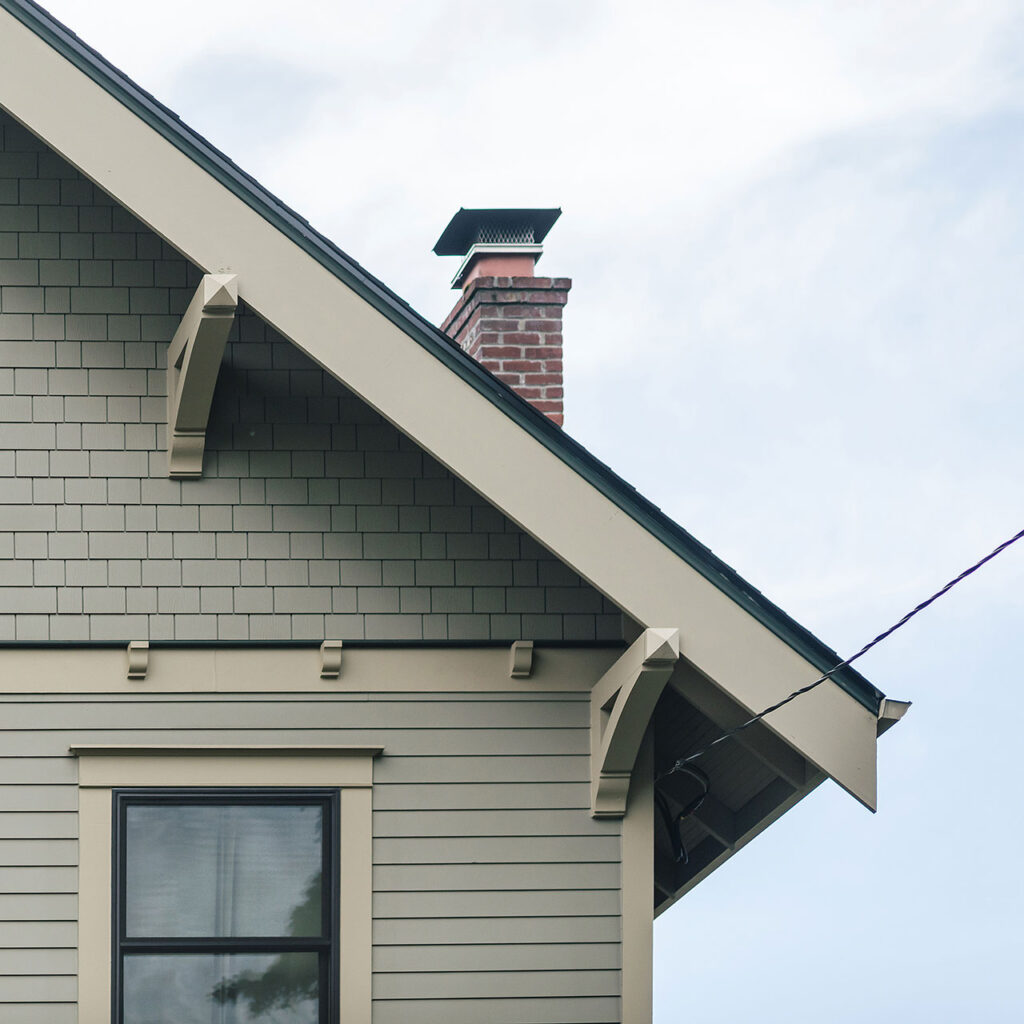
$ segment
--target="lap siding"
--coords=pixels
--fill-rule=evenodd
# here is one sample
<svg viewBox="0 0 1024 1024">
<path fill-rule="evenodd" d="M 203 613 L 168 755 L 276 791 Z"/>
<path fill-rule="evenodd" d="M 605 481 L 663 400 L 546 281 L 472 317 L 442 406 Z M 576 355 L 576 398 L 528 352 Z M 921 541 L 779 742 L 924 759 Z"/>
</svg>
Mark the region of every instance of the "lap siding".
<svg viewBox="0 0 1024 1024">
<path fill-rule="evenodd" d="M 373 694 L 262 694 L 149 695 L 126 701 L 118 695 L 48 695 L 44 698 L 0 697 L 0 1018 L 13 1024 L 74 1024 L 77 977 L 77 762 L 66 753 L 71 743 L 259 744 L 375 743 L 386 748 L 374 767 L 374 1023 L 413 1020 L 425 1022 L 594 1022 L 618 1020 L 621 953 L 619 824 L 589 817 L 589 705 L 585 694 L 406 694 L 377 701 Z"/>
</svg>

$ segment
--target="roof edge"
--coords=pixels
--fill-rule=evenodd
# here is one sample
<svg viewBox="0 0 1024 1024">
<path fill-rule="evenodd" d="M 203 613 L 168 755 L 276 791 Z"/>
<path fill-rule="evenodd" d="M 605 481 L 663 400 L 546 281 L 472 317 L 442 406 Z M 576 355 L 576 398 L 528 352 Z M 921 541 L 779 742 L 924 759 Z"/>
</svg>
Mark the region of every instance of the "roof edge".
<svg viewBox="0 0 1024 1024">
<path fill-rule="evenodd" d="M 487 399 L 684 561 L 822 673 L 832 670 L 843 659 L 764 595 L 618 475 L 460 349 L 454 342 L 413 308 L 183 121 L 33 0 L 0 0 L 2 7 L 254 210 Z M 852 667 L 845 667 L 831 677 L 838 686 L 876 716 L 884 694 Z"/>
</svg>

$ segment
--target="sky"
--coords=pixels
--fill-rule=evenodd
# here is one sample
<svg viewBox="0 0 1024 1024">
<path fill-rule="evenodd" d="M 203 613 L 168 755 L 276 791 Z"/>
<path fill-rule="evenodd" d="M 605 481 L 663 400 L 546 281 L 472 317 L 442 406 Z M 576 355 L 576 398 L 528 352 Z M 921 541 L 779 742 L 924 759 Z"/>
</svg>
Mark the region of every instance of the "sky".
<svg viewBox="0 0 1024 1024">
<path fill-rule="evenodd" d="M 537 272 L 574 278 L 566 318 L 566 429 L 824 641 L 848 655 L 1024 524 L 1024 287 L 1024 8 L 997 0 L 606 2 L 602 0 L 359 2 L 49 0 L 48 8 L 435 323 L 451 308 L 453 263 L 429 250 L 459 206 L 562 206 Z M 880 810 L 873 816 L 831 783 L 820 788 L 678 904 L 656 924 L 655 1022 L 705 1018 L 735 1022 L 1019 1021 L 1024 1016 L 1018 920 L 1024 917 L 1018 681 L 1024 586 L 1024 541 L 954 591 L 859 663 L 875 685 L 914 708 L 879 744 Z"/>
</svg>

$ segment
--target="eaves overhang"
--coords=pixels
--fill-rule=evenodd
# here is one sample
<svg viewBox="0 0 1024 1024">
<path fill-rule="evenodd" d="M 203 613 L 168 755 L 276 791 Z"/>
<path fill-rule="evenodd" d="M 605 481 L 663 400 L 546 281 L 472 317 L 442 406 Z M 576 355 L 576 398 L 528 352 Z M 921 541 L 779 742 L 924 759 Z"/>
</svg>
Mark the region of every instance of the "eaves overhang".
<svg viewBox="0 0 1024 1024">
<path fill-rule="evenodd" d="M 31 0 L 0 0 L 2 7 L 335 276 L 471 386 L 598 491 L 819 671 L 828 672 L 841 662 L 840 656 L 778 607 L 707 548 L 588 451 L 472 359 L 447 336 L 199 134 L 183 123 L 180 118 Z M 846 667 L 831 676 L 837 685 L 876 716 L 884 694 L 856 670 Z"/>
</svg>

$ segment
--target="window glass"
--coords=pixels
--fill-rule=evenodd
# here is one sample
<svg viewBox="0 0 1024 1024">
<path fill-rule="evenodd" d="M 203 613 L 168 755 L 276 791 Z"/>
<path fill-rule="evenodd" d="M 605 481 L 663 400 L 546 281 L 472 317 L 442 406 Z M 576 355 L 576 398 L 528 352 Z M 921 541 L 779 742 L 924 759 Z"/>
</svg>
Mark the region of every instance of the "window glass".
<svg viewBox="0 0 1024 1024">
<path fill-rule="evenodd" d="M 126 807 L 126 937 L 314 936 L 323 934 L 322 908 L 322 851 L 323 811 L 321 806 L 164 804 L 148 805 L 131 804 Z"/>
<path fill-rule="evenodd" d="M 338 1000 L 338 853 L 335 843 L 340 798 L 337 789 L 190 789 L 114 790 L 114 849 L 117 856 L 113 977 L 115 1024 L 325 1024 L 336 1020 Z"/>
<path fill-rule="evenodd" d="M 124 1024 L 299 1024 L 318 1024 L 320 1017 L 318 954 L 302 952 L 272 955 L 252 954 L 202 955 L 125 955 L 123 973 Z"/>
</svg>

